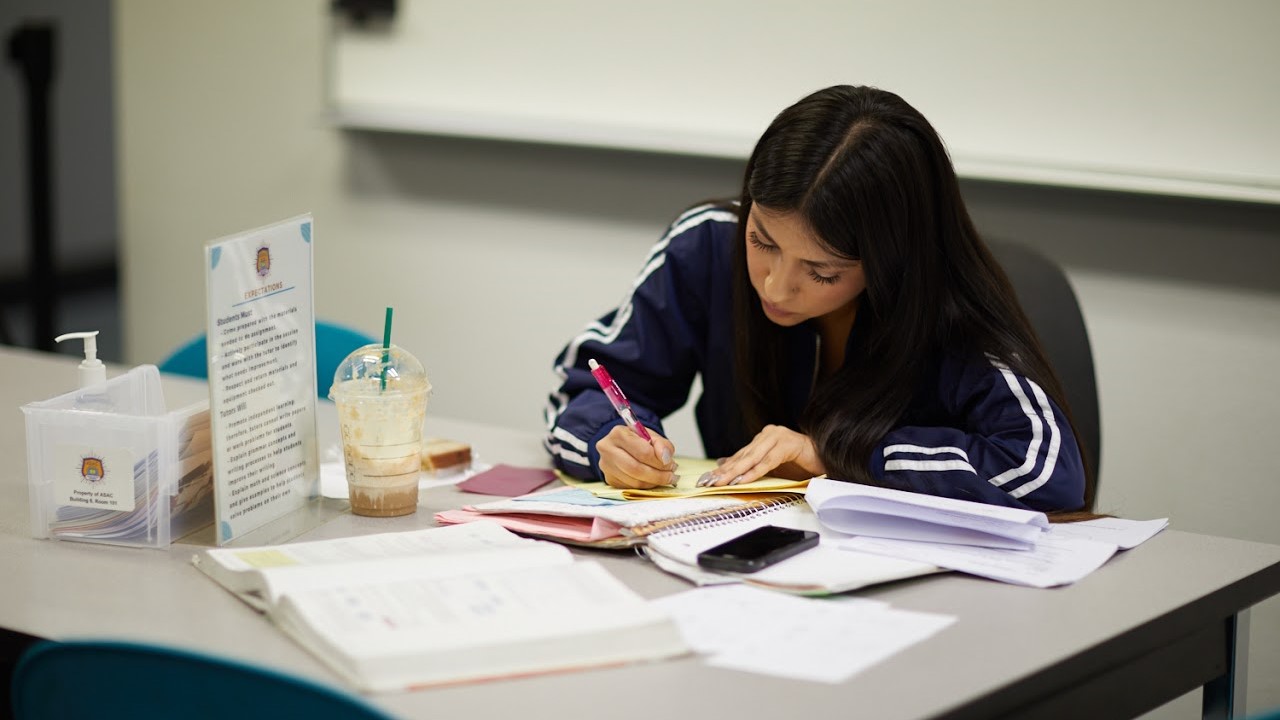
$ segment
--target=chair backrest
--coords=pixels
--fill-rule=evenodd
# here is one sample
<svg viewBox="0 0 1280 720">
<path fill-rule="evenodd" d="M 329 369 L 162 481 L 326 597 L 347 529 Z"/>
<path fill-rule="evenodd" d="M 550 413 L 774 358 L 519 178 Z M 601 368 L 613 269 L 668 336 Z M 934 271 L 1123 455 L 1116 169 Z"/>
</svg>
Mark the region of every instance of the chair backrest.
<svg viewBox="0 0 1280 720">
<path fill-rule="evenodd" d="M 1026 313 L 1062 383 L 1086 458 L 1098 479 L 1101 445 L 1099 400 L 1091 346 L 1078 301 L 1061 267 L 1043 255 L 1023 245 L 990 242 L 990 249 L 1005 270 Z"/>
<path fill-rule="evenodd" d="M 96 720 L 170 718 L 193 720 L 278 720 L 283 717 L 301 717 L 310 720 L 388 720 L 389 716 L 347 692 L 269 669 L 227 659 L 173 648 L 111 641 L 38 642 L 23 654 L 13 673 L 13 709 L 15 720 L 51 720 L 65 718 L 92 718 Z"/>
<path fill-rule="evenodd" d="M 1247 720 L 1280 720 L 1280 706 L 1276 706 L 1256 714 L 1247 715 Z"/>
<path fill-rule="evenodd" d="M 376 342 L 375 338 L 350 328 L 324 321 L 317 321 L 315 330 L 317 391 L 319 397 L 327 398 L 334 374 L 342 360 L 353 350 L 359 347 Z M 178 348 L 158 365 L 161 372 L 207 379 L 207 347 L 205 335 L 201 334 Z"/>
<path fill-rule="evenodd" d="M 319 320 L 316 325 L 316 364 L 318 397 L 327 398 L 336 371 L 339 365 L 351 351 L 363 346 L 377 342 L 375 338 L 353 329 Z"/>
</svg>

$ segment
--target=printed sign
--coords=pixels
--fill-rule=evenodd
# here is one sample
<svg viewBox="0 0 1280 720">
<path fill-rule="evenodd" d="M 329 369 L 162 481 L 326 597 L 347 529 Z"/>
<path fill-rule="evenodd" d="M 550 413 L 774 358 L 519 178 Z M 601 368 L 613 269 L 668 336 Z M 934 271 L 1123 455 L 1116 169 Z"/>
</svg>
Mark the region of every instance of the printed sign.
<svg viewBox="0 0 1280 720">
<path fill-rule="evenodd" d="M 316 398 L 314 324 L 312 281 L 312 219 L 306 215 L 206 244 L 209 372 L 218 543 L 223 544 L 299 508 L 318 493 L 318 460 L 315 413 Z"/>
</svg>

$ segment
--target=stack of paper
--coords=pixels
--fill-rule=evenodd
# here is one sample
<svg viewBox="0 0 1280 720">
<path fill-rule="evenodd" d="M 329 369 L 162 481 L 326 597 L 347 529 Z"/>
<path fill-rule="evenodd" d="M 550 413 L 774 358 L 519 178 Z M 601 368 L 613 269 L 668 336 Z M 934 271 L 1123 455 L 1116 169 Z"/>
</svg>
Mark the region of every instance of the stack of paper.
<svg viewBox="0 0 1280 720">
<path fill-rule="evenodd" d="M 1032 548 L 1050 525 L 1044 513 L 1021 509 L 984 504 L 819 478 L 811 481 L 806 496 L 824 526 L 844 533 L 867 536 L 998 548 L 1027 549 Z"/>
<path fill-rule="evenodd" d="M 806 496 L 824 527 L 854 536 L 840 541 L 840 548 L 919 562 L 1010 583 L 1040 588 L 1074 583 L 1099 568 L 1121 548 L 1133 548 L 1167 526 L 1167 520 L 1139 522 L 1109 518 L 1086 522 L 1051 526 L 1044 513 L 956 500 L 817 478 L 811 482 Z"/>
<path fill-rule="evenodd" d="M 642 543 L 645 536 L 663 524 L 747 506 L 762 501 L 740 496 L 689 497 L 635 502 L 600 498 L 583 488 L 562 488 L 506 499 L 474 504 L 437 513 L 435 519 L 443 525 L 482 521 L 492 522 L 524 535 L 596 547 L 624 547 Z"/>
</svg>

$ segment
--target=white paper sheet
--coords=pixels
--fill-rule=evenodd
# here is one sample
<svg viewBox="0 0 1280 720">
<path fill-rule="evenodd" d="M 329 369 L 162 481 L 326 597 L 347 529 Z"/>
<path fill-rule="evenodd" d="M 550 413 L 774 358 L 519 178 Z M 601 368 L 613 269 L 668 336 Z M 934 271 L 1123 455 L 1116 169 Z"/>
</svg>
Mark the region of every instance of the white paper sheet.
<svg viewBox="0 0 1280 720">
<path fill-rule="evenodd" d="M 1115 544 L 1121 549 L 1131 549 L 1143 543 L 1168 526 L 1168 518 L 1143 521 L 1129 520 L 1117 518 L 1101 518 L 1096 520 L 1053 525 L 1051 531 L 1055 536 L 1086 539 Z"/>
<path fill-rule="evenodd" d="M 956 621 L 950 616 L 896 610 L 882 602 L 856 598 L 816 600 L 780 594 L 739 585 L 702 588 L 661 598 L 653 602 L 673 615 L 688 645 L 707 657 L 708 665 L 815 682 L 838 683 L 906 648 L 930 637 Z"/>
<path fill-rule="evenodd" d="M 1061 536 L 1047 533 L 1032 550 L 1010 550 L 865 537 L 851 537 L 840 543 L 843 548 L 932 564 L 954 570 L 1013 584 L 1044 588 L 1076 582 L 1103 565 L 1119 548 L 1114 544 Z"/>
</svg>

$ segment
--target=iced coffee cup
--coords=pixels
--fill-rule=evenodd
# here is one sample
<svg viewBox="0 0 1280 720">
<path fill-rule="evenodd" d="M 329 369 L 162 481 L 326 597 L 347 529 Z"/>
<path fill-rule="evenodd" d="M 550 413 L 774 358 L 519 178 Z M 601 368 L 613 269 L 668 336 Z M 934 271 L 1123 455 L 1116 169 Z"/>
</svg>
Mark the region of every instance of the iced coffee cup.
<svg viewBox="0 0 1280 720">
<path fill-rule="evenodd" d="M 385 517 L 411 514 L 417 510 L 419 473 L 421 468 L 422 430 L 430 385 L 422 365 L 412 354 L 397 346 L 384 347 L 374 344 L 355 350 L 339 365 L 330 393 L 337 406 L 352 513 L 357 515 Z"/>
</svg>

